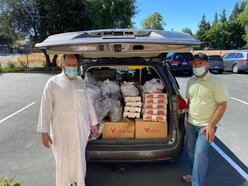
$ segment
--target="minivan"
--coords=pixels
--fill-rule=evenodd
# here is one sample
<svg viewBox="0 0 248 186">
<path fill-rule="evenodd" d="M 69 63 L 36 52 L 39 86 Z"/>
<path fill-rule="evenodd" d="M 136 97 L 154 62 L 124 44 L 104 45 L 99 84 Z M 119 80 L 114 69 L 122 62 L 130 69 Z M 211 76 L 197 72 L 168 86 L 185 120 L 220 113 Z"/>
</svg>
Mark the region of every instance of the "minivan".
<svg viewBox="0 0 248 186">
<path fill-rule="evenodd" d="M 192 64 L 193 57 L 192 53 L 188 52 L 176 52 L 174 53 L 168 53 L 166 58 L 166 62 L 168 62 L 168 63 L 171 68 L 173 72 L 178 73 L 186 73 L 190 75 L 192 75 L 193 71 Z"/>
<path fill-rule="evenodd" d="M 175 160 L 181 152 L 184 142 L 184 120 L 186 105 L 185 101 L 179 92 L 179 86 L 171 71 L 169 66 L 163 59 L 163 55 L 169 52 L 181 52 L 190 51 L 193 45 L 197 45 L 201 43 L 187 34 L 175 32 L 152 30 L 118 29 L 107 29 L 105 30 L 98 30 L 75 32 L 59 34 L 50 36 L 41 43 L 37 43 L 36 46 L 44 50 L 48 53 L 59 54 L 80 54 L 81 60 L 82 78 L 87 73 L 91 74 L 95 80 L 103 80 L 107 78 L 120 84 L 124 81 L 129 81 L 134 82 L 141 90 L 145 82 L 155 78 L 160 79 L 163 85 L 163 91 L 167 96 L 167 104 L 165 105 L 167 112 L 165 121 L 163 122 L 166 127 L 167 134 L 166 138 L 151 139 L 147 138 L 141 139 L 134 138 L 106 139 L 101 136 L 98 139 L 90 141 L 87 146 L 86 155 L 88 161 L 101 162 L 141 162 Z"/>
<path fill-rule="evenodd" d="M 244 71 L 248 71 L 248 51 L 237 51 L 235 52 L 225 53 L 222 58 L 223 58 L 224 64 L 224 70 L 227 71 L 232 71 L 234 73 L 238 73 Z"/>
</svg>

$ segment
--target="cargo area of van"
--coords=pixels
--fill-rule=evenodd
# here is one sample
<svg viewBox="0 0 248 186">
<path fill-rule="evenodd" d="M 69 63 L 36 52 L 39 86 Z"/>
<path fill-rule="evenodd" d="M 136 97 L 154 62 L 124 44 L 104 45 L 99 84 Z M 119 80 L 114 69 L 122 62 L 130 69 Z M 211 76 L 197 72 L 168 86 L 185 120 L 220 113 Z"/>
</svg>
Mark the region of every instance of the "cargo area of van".
<svg viewBox="0 0 248 186">
<path fill-rule="evenodd" d="M 84 74 L 84 78 L 88 94 L 94 106 L 99 124 L 98 125 L 98 133 L 90 136 L 91 143 L 105 143 L 113 144 L 113 142 L 118 143 L 123 143 L 128 144 L 150 142 L 148 143 L 168 142 L 169 130 L 169 115 L 170 111 L 168 94 L 166 85 L 163 81 L 159 74 L 153 66 L 133 65 L 94 66 L 89 68 Z"/>
</svg>

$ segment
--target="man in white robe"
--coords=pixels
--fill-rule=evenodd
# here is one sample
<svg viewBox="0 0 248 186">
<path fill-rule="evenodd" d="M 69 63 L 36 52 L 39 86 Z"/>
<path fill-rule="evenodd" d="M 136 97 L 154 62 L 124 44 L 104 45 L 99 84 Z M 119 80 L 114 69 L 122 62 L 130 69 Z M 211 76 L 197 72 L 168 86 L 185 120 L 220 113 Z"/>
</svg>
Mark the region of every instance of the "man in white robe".
<svg viewBox="0 0 248 186">
<path fill-rule="evenodd" d="M 81 77 L 77 76 L 79 62 L 76 55 L 64 55 L 62 58 L 62 73 L 49 79 L 45 86 L 41 101 L 40 112 L 37 131 L 41 133 L 43 145 L 48 148 L 51 146 L 54 154 L 56 165 L 56 186 L 69 186 L 74 185 L 81 186 L 85 186 L 86 163 L 85 156 L 85 150 L 90 132 L 96 133 L 97 129 L 96 125 L 98 123 L 94 108 L 90 98 L 87 94 L 84 83 Z"/>
</svg>

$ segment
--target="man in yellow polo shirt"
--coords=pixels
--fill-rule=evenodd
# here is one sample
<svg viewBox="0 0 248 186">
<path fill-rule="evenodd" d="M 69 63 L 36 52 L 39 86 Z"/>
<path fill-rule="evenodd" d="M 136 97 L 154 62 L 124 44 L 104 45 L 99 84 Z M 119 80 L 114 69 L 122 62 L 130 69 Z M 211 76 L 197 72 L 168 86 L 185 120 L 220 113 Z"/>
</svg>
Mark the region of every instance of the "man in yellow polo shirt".
<svg viewBox="0 0 248 186">
<path fill-rule="evenodd" d="M 208 164 L 208 150 L 215 137 L 216 126 L 224 114 L 227 107 L 228 93 L 227 89 L 224 83 L 219 79 L 210 73 L 208 71 L 208 57 L 202 53 L 194 55 L 192 63 L 194 75 L 188 81 L 186 93 L 186 97 L 188 101 L 188 126 L 186 132 L 186 143 L 188 152 L 192 167 L 192 175 L 187 175 L 183 176 L 183 181 L 190 183 L 192 182 L 192 186 L 201 186 L 204 184 L 204 180 L 206 176 Z"/>
</svg>

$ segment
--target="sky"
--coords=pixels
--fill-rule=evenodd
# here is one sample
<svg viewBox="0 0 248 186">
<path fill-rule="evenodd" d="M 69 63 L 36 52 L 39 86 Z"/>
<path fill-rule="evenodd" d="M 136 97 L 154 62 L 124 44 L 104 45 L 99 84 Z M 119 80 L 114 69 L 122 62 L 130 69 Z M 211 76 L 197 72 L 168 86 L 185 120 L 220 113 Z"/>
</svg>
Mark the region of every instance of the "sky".
<svg viewBox="0 0 248 186">
<path fill-rule="evenodd" d="M 167 30 L 181 31 L 183 28 L 187 27 L 191 29 L 194 34 L 198 30 L 198 26 L 204 13 L 207 21 L 213 22 L 215 13 L 221 14 L 222 10 L 225 9 L 228 17 L 229 17 L 235 5 L 240 0 L 136 0 L 137 2 L 136 4 L 138 12 L 132 20 L 135 24 L 134 25 L 135 28 L 140 29 L 142 28 L 141 23 L 147 16 L 151 15 L 155 12 L 159 12 L 163 17 L 163 19 L 166 24 L 164 27 L 166 31 Z"/>
</svg>

